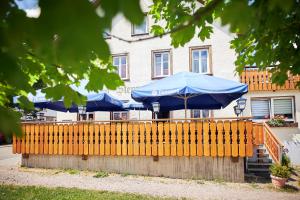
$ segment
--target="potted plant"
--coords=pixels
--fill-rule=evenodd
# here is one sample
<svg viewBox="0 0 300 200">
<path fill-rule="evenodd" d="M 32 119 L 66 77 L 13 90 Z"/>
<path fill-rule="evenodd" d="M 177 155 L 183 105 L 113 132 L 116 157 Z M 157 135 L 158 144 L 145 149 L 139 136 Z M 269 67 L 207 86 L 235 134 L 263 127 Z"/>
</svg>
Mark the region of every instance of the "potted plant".
<svg viewBox="0 0 300 200">
<path fill-rule="evenodd" d="M 287 166 L 282 165 L 278 164 L 272 164 L 270 168 L 272 183 L 275 187 L 280 188 L 284 187 L 288 179 L 291 175 L 291 169 Z"/>
</svg>

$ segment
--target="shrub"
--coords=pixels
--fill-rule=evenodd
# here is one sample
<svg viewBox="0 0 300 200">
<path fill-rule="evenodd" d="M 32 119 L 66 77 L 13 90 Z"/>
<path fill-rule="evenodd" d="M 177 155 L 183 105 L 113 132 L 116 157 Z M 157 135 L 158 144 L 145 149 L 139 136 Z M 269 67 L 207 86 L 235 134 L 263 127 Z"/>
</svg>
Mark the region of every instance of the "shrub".
<svg viewBox="0 0 300 200">
<path fill-rule="evenodd" d="M 267 122 L 269 126 L 274 127 L 281 127 L 285 125 L 285 121 L 283 119 L 279 118 L 273 118 Z"/>
<path fill-rule="evenodd" d="M 291 171 L 289 167 L 278 164 L 272 164 L 270 167 L 271 174 L 276 177 L 285 178 L 289 178 L 291 175 Z"/>
</svg>

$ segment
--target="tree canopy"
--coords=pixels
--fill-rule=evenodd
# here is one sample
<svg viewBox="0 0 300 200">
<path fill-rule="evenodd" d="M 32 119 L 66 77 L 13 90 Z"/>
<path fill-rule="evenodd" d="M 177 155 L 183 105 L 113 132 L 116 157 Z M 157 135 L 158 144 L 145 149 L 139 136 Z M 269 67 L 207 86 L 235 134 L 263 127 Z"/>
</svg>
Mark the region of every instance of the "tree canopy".
<svg viewBox="0 0 300 200">
<path fill-rule="evenodd" d="M 19 106 L 23 109 L 28 110 L 33 109 L 33 105 L 27 98 L 28 93 L 34 94 L 37 87 L 42 89 L 48 98 L 54 100 L 64 99 L 65 106 L 69 106 L 73 103 L 80 104 L 84 103 L 85 97 L 72 89 L 70 85 L 78 85 L 82 79 L 89 79 L 86 90 L 93 91 L 99 91 L 105 87 L 113 90 L 122 85 L 123 83 L 112 65 L 109 47 L 103 35 L 104 31 L 111 29 L 113 19 L 117 14 L 121 14 L 130 22 L 137 25 L 143 22 L 144 14 L 141 8 L 139 0 L 74 0 L 24 0 L 22 5 L 19 0 L 0 0 L 0 6 L 0 114 L 0 132 L 8 134 L 13 132 L 20 135 L 20 116 L 12 107 L 12 97 L 19 96 Z M 264 0 L 181 0 L 154 0 L 148 14 L 157 22 L 164 21 L 164 26 L 153 25 L 151 31 L 153 35 L 146 39 L 150 39 L 170 34 L 172 44 L 175 48 L 184 45 L 196 36 L 203 41 L 209 38 L 213 32 L 214 23 L 228 24 L 230 31 L 236 35 L 231 43 L 231 47 L 236 50 L 236 71 L 241 72 L 245 66 L 256 66 L 262 69 L 273 65 L 273 81 L 282 85 L 287 78 L 287 71 L 295 75 L 300 75 L 300 4 L 299 0 Z M 34 18 L 24 12 L 37 7 L 37 2 L 41 12 L 38 18 Z"/>
</svg>

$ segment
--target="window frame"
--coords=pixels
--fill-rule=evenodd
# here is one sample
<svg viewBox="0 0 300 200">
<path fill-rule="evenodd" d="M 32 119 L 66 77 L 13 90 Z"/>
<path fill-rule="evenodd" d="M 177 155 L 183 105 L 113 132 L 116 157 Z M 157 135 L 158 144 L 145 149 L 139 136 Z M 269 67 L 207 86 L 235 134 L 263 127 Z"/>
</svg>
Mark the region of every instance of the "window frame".
<svg viewBox="0 0 300 200">
<path fill-rule="evenodd" d="M 200 110 L 201 114 L 200 112 L 201 117 L 199 119 L 203 119 L 212 118 L 214 117 L 213 112 L 213 110 L 205 109 L 192 109 L 191 108 L 190 113 L 191 118 L 195 118 L 193 115 L 195 110 Z M 210 117 L 204 118 L 201 116 L 203 116 L 203 112 L 202 114 L 203 110 L 208 110 L 209 116 Z"/>
<path fill-rule="evenodd" d="M 118 75 L 120 76 L 121 80 L 125 81 L 129 81 L 130 79 L 130 74 L 129 59 L 129 53 L 122 53 L 118 54 L 112 54 L 112 65 L 115 66 L 114 63 L 114 58 L 117 57 L 121 57 L 125 56 L 126 58 L 126 78 L 123 78 L 121 77 L 120 68 L 118 68 L 119 72 L 118 70 Z M 119 60 L 120 62 L 120 59 Z"/>
<path fill-rule="evenodd" d="M 295 108 L 295 97 L 293 96 L 278 96 L 273 97 L 254 97 L 250 99 L 251 101 L 250 103 L 252 103 L 253 100 L 268 100 L 269 102 L 269 108 L 270 114 L 269 112 L 270 118 L 266 119 L 253 119 L 259 121 L 264 121 L 272 119 L 275 115 L 274 114 L 274 100 L 279 99 L 291 99 L 292 105 L 292 118 L 290 119 L 284 119 L 285 121 L 294 122 L 296 121 Z M 251 104 L 250 105 L 250 113 L 253 118 Z"/>
<path fill-rule="evenodd" d="M 151 79 L 159 79 L 167 77 L 173 74 L 173 62 L 172 53 L 172 49 L 160 49 L 156 50 L 152 50 L 151 53 Z M 168 61 L 169 65 L 168 68 L 169 66 L 169 73 L 170 74 L 166 75 L 155 76 L 155 66 L 156 68 L 154 58 L 155 58 L 155 54 L 159 54 L 160 53 L 169 53 L 169 57 Z"/>
<path fill-rule="evenodd" d="M 193 51 L 198 50 L 206 50 L 208 51 L 208 55 L 207 60 L 208 58 L 207 67 L 207 73 L 200 73 L 199 71 L 199 74 L 202 74 L 213 75 L 212 60 L 212 49 L 211 45 L 203 45 L 201 46 L 195 46 L 189 47 L 189 71 L 192 72 L 193 72 Z"/>
<path fill-rule="evenodd" d="M 130 112 L 128 111 L 117 111 L 115 112 L 111 112 L 111 120 L 116 120 L 114 118 L 114 114 L 117 113 L 122 114 L 123 113 L 127 113 L 127 119 L 123 121 L 131 120 L 130 119 Z"/>
<path fill-rule="evenodd" d="M 131 25 L 131 35 L 132 37 L 137 36 L 149 35 L 149 19 L 147 14 L 145 12 L 145 17 L 146 21 L 145 19 L 146 25 L 146 32 L 144 33 L 134 33 L 134 29 L 136 25 L 132 24 Z"/>
</svg>

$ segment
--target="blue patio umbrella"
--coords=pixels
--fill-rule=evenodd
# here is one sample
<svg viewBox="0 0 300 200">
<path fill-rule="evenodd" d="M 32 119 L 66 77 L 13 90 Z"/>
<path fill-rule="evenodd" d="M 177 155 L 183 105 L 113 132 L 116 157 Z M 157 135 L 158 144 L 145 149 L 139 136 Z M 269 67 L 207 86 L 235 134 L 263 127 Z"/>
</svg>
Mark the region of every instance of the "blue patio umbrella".
<svg viewBox="0 0 300 200">
<path fill-rule="evenodd" d="M 131 99 L 131 100 L 128 101 L 130 102 L 123 103 L 123 108 L 126 110 L 150 110 L 152 109 L 151 106 L 148 106 L 140 102 L 137 102 Z"/>
<path fill-rule="evenodd" d="M 96 93 L 94 92 L 90 93 L 84 89 L 84 85 L 88 82 L 87 81 L 83 81 L 79 87 L 73 86 L 71 86 L 73 89 L 86 96 L 87 98 L 86 107 L 86 111 L 88 112 L 101 111 L 123 111 L 122 102 L 108 93 L 101 91 L 103 92 Z M 64 105 L 63 100 L 55 101 L 53 101 L 46 99 L 45 94 L 38 90 L 36 95 L 29 94 L 28 99 L 32 102 L 33 102 L 35 107 L 43 109 L 47 109 L 64 112 L 78 112 L 78 105 L 73 104 L 70 108 L 66 108 Z M 18 97 L 14 97 L 14 102 L 16 105 Z"/>
<path fill-rule="evenodd" d="M 134 100 L 150 105 L 154 102 L 160 102 L 160 111 L 165 111 L 185 109 L 185 118 L 187 109 L 216 109 L 225 108 L 230 103 L 244 94 L 248 92 L 248 85 L 234 81 L 207 75 L 189 72 L 181 72 L 176 74 L 153 82 L 134 90 L 131 95 Z"/>
</svg>

